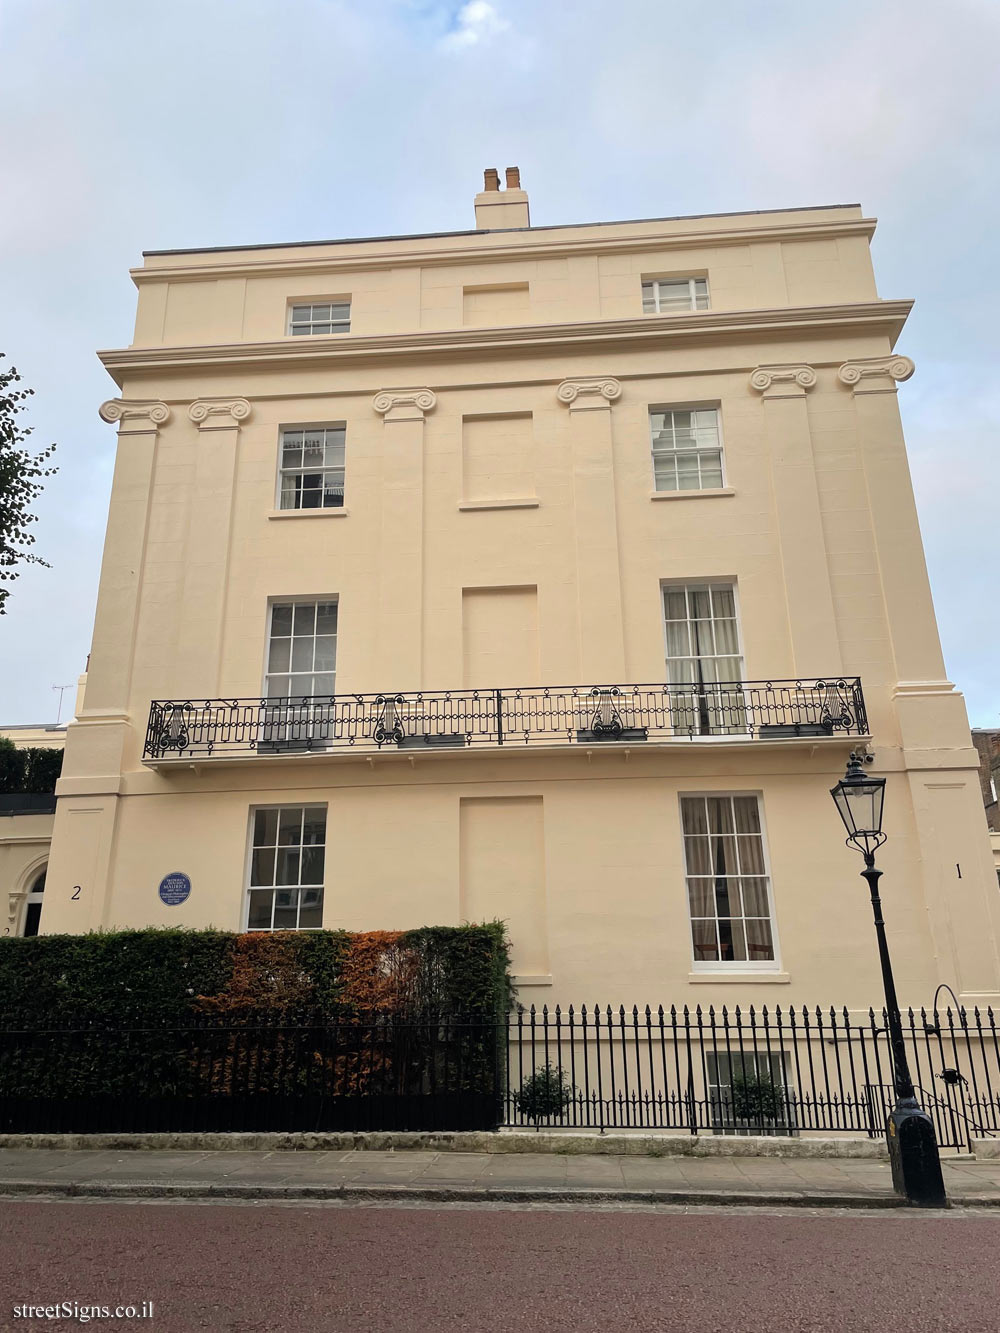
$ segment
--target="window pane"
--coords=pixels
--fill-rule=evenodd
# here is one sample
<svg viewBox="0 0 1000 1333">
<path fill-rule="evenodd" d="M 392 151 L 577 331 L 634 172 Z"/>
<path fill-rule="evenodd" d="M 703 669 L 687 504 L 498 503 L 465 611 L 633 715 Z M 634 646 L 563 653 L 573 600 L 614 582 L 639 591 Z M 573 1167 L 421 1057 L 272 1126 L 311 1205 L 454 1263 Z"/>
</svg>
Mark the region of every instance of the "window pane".
<svg viewBox="0 0 1000 1333">
<path fill-rule="evenodd" d="M 713 868 L 710 855 L 709 839 L 704 837 L 684 837 L 687 874 L 706 876 L 711 873 Z"/>
<path fill-rule="evenodd" d="M 687 835 L 708 834 L 708 829 L 705 799 L 698 797 L 686 797 L 681 799 L 682 819 L 684 831 Z"/>
<path fill-rule="evenodd" d="M 297 885 L 299 881 L 300 853 L 298 848 L 279 847 L 277 852 L 276 873 L 276 883 L 280 885 Z"/>
<path fill-rule="evenodd" d="M 711 592 L 714 615 L 718 618 L 735 620 L 736 612 L 734 592 L 731 586 L 718 585 L 712 588 Z"/>
<path fill-rule="evenodd" d="M 296 929 L 298 922 L 297 892 L 290 895 L 276 895 L 274 918 L 274 929 Z"/>
<path fill-rule="evenodd" d="M 252 891 L 249 896 L 250 900 L 249 904 L 248 925 L 248 930 L 263 929 L 271 929 L 271 914 L 273 897 L 272 892 L 268 891 Z"/>
<path fill-rule="evenodd" d="M 323 673 L 312 676 L 311 684 L 308 692 L 314 696 L 332 696 L 335 692 L 335 677 L 334 673 Z"/>
<path fill-rule="evenodd" d="M 336 654 L 336 636 L 318 636 L 315 641 L 314 669 L 318 671 L 329 672 L 335 668 Z"/>
<path fill-rule="evenodd" d="M 316 632 L 321 635 L 326 634 L 337 634 L 337 612 L 338 608 L 336 602 L 329 603 L 320 603 L 317 608 Z"/>
<path fill-rule="evenodd" d="M 305 848 L 302 853 L 301 870 L 301 880 L 302 884 L 322 885 L 324 881 L 324 873 L 325 851 L 322 846 L 311 846 Z"/>
<path fill-rule="evenodd" d="M 715 892 L 713 882 L 706 878 L 691 878 L 688 883 L 689 908 L 692 919 L 709 918 L 715 918 Z"/>
<path fill-rule="evenodd" d="M 275 848 L 254 849 L 251 860 L 251 886 L 271 886 L 274 882 Z"/>
<path fill-rule="evenodd" d="M 723 486 L 723 479 L 721 465 L 721 456 L 717 455 L 709 457 L 703 455 L 701 459 L 701 480 L 702 488 L 707 489 L 717 488 Z"/>
<path fill-rule="evenodd" d="M 740 870 L 741 874 L 764 875 L 763 847 L 761 838 L 754 836 L 740 836 L 738 840 L 738 850 L 740 861 Z"/>
<path fill-rule="evenodd" d="M 713 880 L 715 896 L 715 912 L 721 917 L 729 917 L 734 910 L 739 910 L 739 902 L 732 903 L 729 881 L 725 876 L 718 876 Z M 737 884 L 733 887 L 738 889 Z"/>
<path fill-rule="evenodd" d="M 709 588 L 688 588 L 692 620 L 702 620 L 710 622 L 712 613 L 711 608 L 711 598 Z"/>
<path fill-rule="evenodd" d="M 303 810 L 300 806 L 280 809 L 279 816 L 278 843 L 283 846 L 300 845 L 303 819 Z"/>
<path fill-rule="evenodd" d="M 687 624 L 682 622 L 667 622 L 665 627 L 668 655 L 672 657 L 685 657 L 690 655 L 690 648 L 689 629 Z"/>
<path fill-rule="evenodd" d="M 774 959 L 774 948 L 770 921 L 765 919 L 749 919 L 746 923 L 748 957 L 754 961 L 766 961 Z"/>
<path fill-rule="evenodd" d="M 759 811 L 757 798 L 753 796 L 738 796 L 733 798 L 736 832 L 743 834 L 760 833 Z"/>
<path fill-rule="evenodd" d="M 665 613 L 666 619 L 672 621 L 685 621 L 687 617 L 687 600 L 684 588 L 667 588 L 664 593 Z"/>
<path fill-rule="evenodd" d="M 745 878 L 740 881 L 743 898 L 743 912 L 748 917 L 768 918 L 769 914 L 766 880 L 753 878 Z"/>
<path fill-rule="evenodd" d="M 654 488 L 658 491 L 675 491 L 679 489 L 675 462 L 671 459 L 662 460 L 658 458 L 654 460 Z"/>
<path fill-rule="evenodd" d="M 728 797 L 708 797 L 707 804 L 710 829 L 712 833 L 731 834 L 735 833 L 732 814 L 732 799 Z"/>
<path fill-rule="evenodd" d="M 271 637 L 291 635 L 292 617 L 292 607 L 289 603 L 284 605 L 276 605 L 272 608 L 271 631 Z"/>
<path fill-rule="evenodd" d="M 735 620 L 715 620 L 715 651 L 717 655 L 731 657 L 735 656 L 738 650 L 738 643 L 737 628 Z"/>
<path fill-rule="evenodd" d="M 303 844 L 308 845 L 321 845 L 325 843 L 326 831 L 326 810 L 313 807 L 304 811 Z"/>
<path fill-rule="evenodd" d="M 719 940 L 721 959 L 728 961 L 744 961 L 746 956 L 745 943 L 741 921 L 735 921 L 721 917 L 718 923 Z"/>
<path fill-rule="evenodd" d="M 297 638 L 291 640 L 292 649 L 291 658 L 291 668 L 293 672 L 304 672 L 311 671 L 313 664 L 313 660 L 315 640 L 311 637 Z"/>
<path fill-rule="evenodd" d="M 303 897 L 299 914 L 299 929 L 320 929 L 322 925 L 322 894 L 320 893 L 317 900 L 307 902 Z M 304 895 L 307 891 L 302 891 Z"/>
<path fill-rule="evenodd" d="M 280 698 L 287 697 L 291 691 L 290 677 L 283 675 L 272 675 L 268 677 L 267 688 L 267 694 L 269 698 Z"/>
<path fill-rule="evenodd" d="M 315 626 L 315 604 L 309 603 L 299 603 L 294 606 L 294 636 L 313 635 Z"/>
<path fill-rule="evenodd" d="M 275 845 L 277 840 L 278 811 L 272 810 L 256 810 L 255 815 L 253 844 L 258 847 Z"/>
<path fill-rule="evenodd" d="M 289 668 L 291 639 L 284 638 L 282 639 L 272 639 L 269 647 L 268 668 L 270 672 L 280 671 L 287 672 Z"/>
<path fill-rule="evenodd" d="M 719 957 L 716 938 L 716 927 L 714 921 L 692 920 L 693 951 L 695 961 L 717 961 Z"/>
</svg>

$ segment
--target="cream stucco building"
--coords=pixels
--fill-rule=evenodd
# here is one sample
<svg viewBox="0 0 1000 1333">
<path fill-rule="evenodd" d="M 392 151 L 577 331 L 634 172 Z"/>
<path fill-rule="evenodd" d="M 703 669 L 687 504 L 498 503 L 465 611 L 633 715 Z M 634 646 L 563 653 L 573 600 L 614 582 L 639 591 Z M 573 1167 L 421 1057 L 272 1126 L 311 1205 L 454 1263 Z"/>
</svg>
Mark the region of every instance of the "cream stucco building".
<svg viewBox="0 0 1000 1333">
<path fill-rule="evenodd" d="M 867 894 L 828 795 L 852 749 L 869 750 L 888 779 L 884 895 L 901 999 L 928 1004 L 941 980 L 972 1002 L 998 998 L 997 888 L 963 699 L 946 679 L 907 467 L 896 392 L 914 368 L 896 348 L 911 302 L 878 298 L 868 247 L 875 223 L 854 206 L 531 228 L 526 195 L 512 169 L 503 190 L 492 171 L 475 202 L 475 231 L 149 254 L 139 269 L 135 342 L 101 356 L 120 392 L 100 409 L 120 438 L 86 695 L 68 732 L 42 922 L 44 933 L 154 924 L 228 928 L 396 928 L 505 917 L 522 1001 L 832 1003 L 867 1006 L 881 995 Z"/>
</svg>

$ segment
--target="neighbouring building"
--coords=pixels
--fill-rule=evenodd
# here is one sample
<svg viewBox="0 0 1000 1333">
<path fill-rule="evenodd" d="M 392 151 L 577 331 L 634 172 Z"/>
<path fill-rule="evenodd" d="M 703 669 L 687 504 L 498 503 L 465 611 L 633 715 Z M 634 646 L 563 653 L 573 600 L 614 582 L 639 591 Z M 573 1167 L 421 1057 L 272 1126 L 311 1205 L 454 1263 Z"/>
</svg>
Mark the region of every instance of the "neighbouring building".
<svg viewBox="0 0 1000 1333">
<path fill-rule="evenodd" d="M 970 1003 L 1000 999 L 998 895 L 963 698 L 945 677 L 896 400 L 914 365 L 895 349 L 912 303 L 878 298 L 868 246 L 875 224 L 855 205 L 532 228 L 516 169 L 488 173 L 469 232 L 148 253 L 133 274 L 139 297 L 134 343 L 100 356 L 120 392 L 100 409 L 120 436 L 86 694 L 68 731 L 41 927 L 45 933 L 158 924 L 243 929 L 397 928 L 503 917 L 509 924 L 521 1002 L 871 1003 L 882 994 L 869 902 L 829 796 L 851 750 L 869 751 L 887 783 L 883 895 L 903 1001 L 928 1004 L 943 980 Z"/>
<path fill-rule="evenodd" d="M 56 796 L 50 792 L 9 791 L 0 783 L 0 925 L 5 936 L 38 934 L 56 804 Z M 18 749 L 62 749 L 65 741 L 65 724 L 43 723 L 0 726 L 0 739 L 10 740 Z"/>
<path fill-rule="evenodd" d="M 1000 807 L 998 807 L 998 786 L 1000 786 L 1000 729 L 973 728 L 971 735 L 979 760 L 979 773 L 981 790 L 989 829 L 993 832 L 1000 832 Z"/>
<path fill-rule="evenodd" d="M 1000 885 L 1000 807 L 998 803 L 998 790 L 1000 786 L 1000 729 L 973 728 L 971 735 L 979 758 L 979 772 L 982 795 L 986 813 L 998 882 Z"/>
</svg>

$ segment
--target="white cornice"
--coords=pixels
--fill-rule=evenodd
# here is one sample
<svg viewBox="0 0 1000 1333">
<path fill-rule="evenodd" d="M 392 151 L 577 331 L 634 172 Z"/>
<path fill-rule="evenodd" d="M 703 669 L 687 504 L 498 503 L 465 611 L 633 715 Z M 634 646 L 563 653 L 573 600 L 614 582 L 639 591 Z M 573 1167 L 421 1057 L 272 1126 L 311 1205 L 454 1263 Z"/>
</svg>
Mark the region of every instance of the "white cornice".
<svg viewBox="0 0 1000 1333">
<path fill-rule="evenodd" d="M 636 318 L 500 328 L 481 328 L 372 335 L 338 335 L 330 337 L 286 338 L 279 341 L 191 346 L 160 346 L 105 350 L 97 355 L 119 385 L 124 372 L 220 367 L 292 367 L 415 359 L 425 356 L 513 355 L 575 347 L 592 351 L 737 339 L 745 334 L 881 331 L 894 343 L 913 304 L 907 300 L 743 311 L 703 311 L 669 315 L 646 315 Z"/>
<path fill-rule="evenodd" d="M 856 218 L 834 221 L 683 231 L 638 231 L 611 237 L 603 227 L 590 236 L 556 239 L 549 233 L 544 239 L 528 231 L 518 233 L 516 239 L 496 234 L 479 236 L 472 242 L 465 238 L 450 245 L 406 248 L 406 239 L 358 243 L 353 252 L 345 254 L 333 245 L 323 255 L 277 257 L 273 250 L 266 258 L 248 249 L 241 258 L 229 252 L 210 263 L 140 267 L 129 270 L 135 284 L 239 276 L 258 277 L 421 266 L 479 264 L 484 262 L 557 258 L 590 254 L 613 254 L 740 245 L 762 242 L 826 239 L 857 235 L 871 239 L 877 223 L 874 219 Z"/>
</svg>

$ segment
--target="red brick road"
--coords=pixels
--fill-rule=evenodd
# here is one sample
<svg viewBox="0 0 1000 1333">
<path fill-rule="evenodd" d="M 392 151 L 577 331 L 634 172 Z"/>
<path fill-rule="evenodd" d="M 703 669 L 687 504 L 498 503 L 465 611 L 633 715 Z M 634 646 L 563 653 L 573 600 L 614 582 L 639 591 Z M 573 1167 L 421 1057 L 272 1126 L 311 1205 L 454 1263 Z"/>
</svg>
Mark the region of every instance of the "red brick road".
<svg viewBox="0 0 1000 1333">
<path fill-rule="evenodd" d="M 0 1329 L 130 1328 L 172 1333 L 209 1329 L 246 1333 L 477 1333 L 503 1329 L 516 1333 L 778 1333 L 845 1333 L 901 1327 L 912 1333 L 993 1333 L 1000 1327 L 1000 1280 L 997 1276 L 1000 1217 L 983 1214 L 837 1213 L 546 1211 L 539 1209 L 459 1209 L 96 1203 L 14 1201 L 0 1203 Z M 68 1301 L 108 1304 L 153 1300 L 153 1321 L 77 1323 L 13 1319 L 14 1304 Z"/>
</svg>

